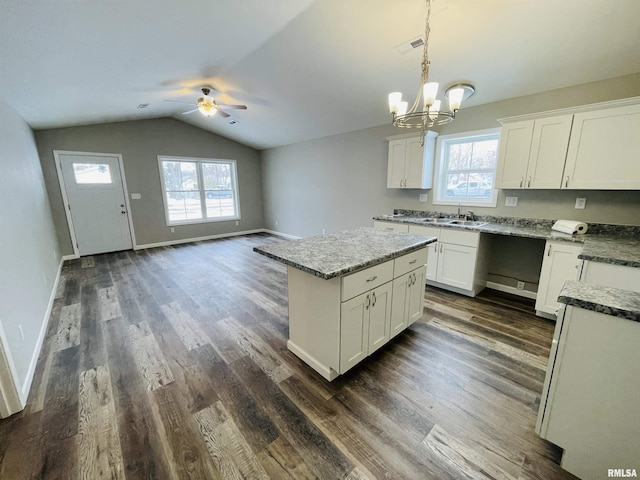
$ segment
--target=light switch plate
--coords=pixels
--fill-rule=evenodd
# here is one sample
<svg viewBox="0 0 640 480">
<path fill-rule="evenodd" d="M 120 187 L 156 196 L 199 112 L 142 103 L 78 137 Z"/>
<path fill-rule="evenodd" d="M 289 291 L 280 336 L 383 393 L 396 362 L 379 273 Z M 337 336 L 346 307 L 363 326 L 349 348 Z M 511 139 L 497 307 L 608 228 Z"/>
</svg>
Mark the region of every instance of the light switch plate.
<svg viewBox="0 0 640 480">
<path fill-rule="evenodd" d="M 427 202 L 428 200 L 428 194 L 424 193 L 425 194 L 419 194 L 419 201 L 422 202 Z"/>
<path fill-rule="evenodd" d="M 575 207 L 575 209 L 584 209 L 586 205 L 586 198 L 576 198 Z"/>
<path fill-rule="evenodd" d="M 138 200 L 136 199 L 141 199 L 141 194 L 139 193 L 132 193 L 131 195 L 131 199 Z"/>
<path fill-rule="evenodd" d="M 517 206 L 518 201 L 518 197 L 511 197 L 507 196 L 505 199 L 505 206 L 513 207 Z"/>
</svg>

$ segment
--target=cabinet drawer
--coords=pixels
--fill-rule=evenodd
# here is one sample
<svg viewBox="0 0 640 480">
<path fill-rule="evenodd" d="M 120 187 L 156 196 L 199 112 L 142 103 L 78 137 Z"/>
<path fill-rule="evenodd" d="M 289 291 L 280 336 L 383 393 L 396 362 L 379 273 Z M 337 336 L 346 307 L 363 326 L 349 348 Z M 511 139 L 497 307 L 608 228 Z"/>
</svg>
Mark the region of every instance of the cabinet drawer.
<svg viewBox="0 0 640 480">
<path fill-rule="evenodd" d="M 402 256 L 395 259 L 394 272 L 394 278 L 398 277 L 415 269 L 426 264 L 427 258 L 427 248 L 423 248 L 416 251 Z"/>
<path fill-rule="evenodd" d="M 440 228 L 436 227 L 432 227 L 419 225 L 409 225 L 409 233 L 422 235 L 434 237 L 440 237 Z"/>
<path fill-rule="evenodd" d="M 373 266 L 347 276 L 342 279 L 342 300 L 343 302 L 360 294 L 392 280 L 393 279 L 394 261 L 392 260 Z"/>
<path fill-rule="evenodd" d="M 473 247 L 477 247 L 479 244 L 480 232 L 474 232 L 464 231 L 456 229 L 442 228 L 440 234 L 439 241 L 452 244 Z"/>
</svg>

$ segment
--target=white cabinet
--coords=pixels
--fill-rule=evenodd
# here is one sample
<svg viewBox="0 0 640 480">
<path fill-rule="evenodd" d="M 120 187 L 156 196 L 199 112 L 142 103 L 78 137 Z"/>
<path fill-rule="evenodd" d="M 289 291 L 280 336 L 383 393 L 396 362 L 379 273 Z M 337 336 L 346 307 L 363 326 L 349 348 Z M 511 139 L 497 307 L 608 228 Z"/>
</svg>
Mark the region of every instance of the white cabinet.
<svg viewBox="0 0 640 480">
<path fill-rule="evenodd" d="M 561 187 L 563 172 L 571 130 L 573 115 L 563 115 L 547 118 L 509 123 L 505 123 L 501 130 L 498 168 L 496 176 L 496 188 L 511 189 L 557 189 Z"/>
<path fill-rule="evenodd" d="M 397 231 L 407 233 L 409 229 L 408 224 L 399 223 L 395 222 L 389 222 L 374 220 L 374 228 L 380 229 L 387 230 Z"/>
<path fill-rule="evenodd" d="M 535 430 L 541 437 L 554 443 L 564 450 L 561 464 L 563 468 L 584 480 L 606 478 L 607 469 L 637 467 L 640 456 L 640 409 L 636 407 L 640 398 L 640 354 L 638 348 L 640 340 L 640 323 L 633 321 L 567 305 L 561 310 L 556 327 Z"/>
<path fill-rule="evenodd" d="M 584 260 L 581 272 L 580 281 L 596 285 L 611 287 L 638 292 L 640 292 L 640 268 L 636 268 L 627 266 Z"/>
<path fill-rule="evenodd" d="M 640 162 L 636 161 L 640 149 L 640 104 L 617 107 L 581 113 L 575 115 L 567 157 L 563 183 L 563 188 L 576 189 L 628 190 L 640 189 Z"/>
<path fill-rule="evenodd" d="M 424 267 L 427 257 L 426 247 L 396 258 L 341 277 L 325 280 L 288 265 L 289 313 L 289 337 L 287 347 L 326 379 L 331 381 L 385 344 L 394 336 L 422 316 L 424 296 Z"/>
<path fill-rule="evenodd" d="M 388 282 L 378 287 L 351 299 L 341 304 L 340 355 L 340 374 L 344 373 L 383 345 L 389 340 L 389 334 L 391 310 L 392 282 Z"/>
<path fill-rule="evenodd" d="M 582 244 L 563 241 L 558 241 L 548 240 L 546 243 L 535 306 L 537 314 L 549 318 L 555 319 L 555 315 L 561 305 L 556 301 L 563 285 L 566 280 L 579 280 L 581 261 L 577 258 L 582 249 Z"/>
<path fill-rule="evenodd" d="M 387 188 L 399 188 L 428 189 L 432 188 L 433 178 L 433 160 L 435 152 L 435 138 L 438 133 L 427 131 L 424 138 L 424 147 L 420 136 L 404 137 L 389 137 Z"/>
<path fill-rule="evenodd" d="M 485 287 L 488 261 L 488 241 L 486 237 L 477 232 L 453 228 L 440 228 L 410 225 L 409 233 L 419 234 L 438 237 L 439 242 L 428 245 L 428 253 L 426 269 L 426 277 L 427 283 L 473 297 Z"/>
</svg>

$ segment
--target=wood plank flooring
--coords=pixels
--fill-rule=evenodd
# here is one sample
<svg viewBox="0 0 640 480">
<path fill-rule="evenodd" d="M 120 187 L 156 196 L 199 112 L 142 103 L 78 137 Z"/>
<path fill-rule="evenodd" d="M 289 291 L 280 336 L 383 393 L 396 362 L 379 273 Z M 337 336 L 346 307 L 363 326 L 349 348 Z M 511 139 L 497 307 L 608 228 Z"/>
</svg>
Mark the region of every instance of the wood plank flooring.
<svg viewBox="0 0 640 480">
<path fill-rule="evenodd" d="M 428 287 L 423 318 L 353 370 L 329 384 L 285 348 L 288 334 L 286 268 L 252 251 L 253 246 L 284 240 L 260 234 L 163 248 L 99 255 L 66 262 L 26 410 L 0 422 L 0 478 L 5 479 L 429 479 L 574 479 L 558 466 L 561 450 L 536 436 L 534 427 L 554 324 L 534 316 L 531 303 L 485 292 L 474 300 Z"/>
</svg>

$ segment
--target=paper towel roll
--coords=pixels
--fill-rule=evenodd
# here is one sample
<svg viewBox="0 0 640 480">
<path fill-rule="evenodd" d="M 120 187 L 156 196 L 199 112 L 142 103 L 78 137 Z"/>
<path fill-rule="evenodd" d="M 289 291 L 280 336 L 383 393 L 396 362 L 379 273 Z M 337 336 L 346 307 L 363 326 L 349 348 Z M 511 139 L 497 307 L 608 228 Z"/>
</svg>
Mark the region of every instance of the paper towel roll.
<svg viewBox="0 0 640 480">
<path fill-rule="evenodd" d="M 552 230 L 558 231 L 563 233 L 572 234 L 582 234 L 586 233 L 588 229 L 588 225 L 582 222 L 569 220 L 557 220 L 552 227 Z"/>
</svg>

